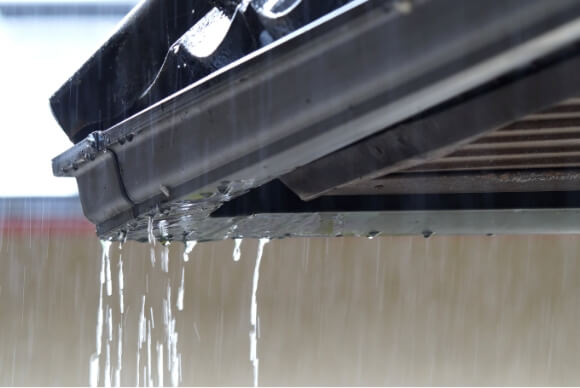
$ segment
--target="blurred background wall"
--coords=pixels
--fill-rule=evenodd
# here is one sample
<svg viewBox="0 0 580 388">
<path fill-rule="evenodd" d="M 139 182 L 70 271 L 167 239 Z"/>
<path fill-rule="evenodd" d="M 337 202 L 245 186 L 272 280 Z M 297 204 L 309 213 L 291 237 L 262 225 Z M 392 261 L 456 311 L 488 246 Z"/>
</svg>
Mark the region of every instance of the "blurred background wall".
<svg viewBox="0 0 580 388">
<path fill-rule="evenodd" d="M 573 236 L 446 237 L 436 236 L 426 239 L 420 237 L 346 238 L 273 241 L 265 247 L 258 292 L 260 384 L 267 385 L 483 385 L 576 385 L 580 383 L 580 288 L 579 237 Z M 72 233 L 52 226 L 33 230 L 3 230 L 0 246 L 0 385 L 87 385 L 89 380 L 89 358 L 95 351 L 95 333 L 99 295 L 100 245 L 90 231 Z M 232 241 L 198 244 L 185 266 L 184 311 L 174 310 L 182 360 L 182 385 L 251 385 L 252 369 L 249 360 L 250 296 L 257 241 L 244 241 L 240 262 L 232 261 Z M 111 249 L 113 274 L 122 253 L 125 278 L 125 314 L 120 318 L 116 294 L 106 298 L 112 306 L 114 321 L 123 323 L 123 365 L 121 377 L 122 385 L 135 385 L 138 326 L 142 295 L 147 295 L 148 303 L 156 303 L 166 293 L 158 263 L 152 268 L 147 244 L 127 243 L 120 251 L 117 243 Z M 168 280 L 175 290 L 180 280 L 183 244 L 171 245 Z M 160 329 L 161 313 L 157 308 L 155 322 Z M 113 275 L 114 288 L 119 278 Z"/>
</svg>

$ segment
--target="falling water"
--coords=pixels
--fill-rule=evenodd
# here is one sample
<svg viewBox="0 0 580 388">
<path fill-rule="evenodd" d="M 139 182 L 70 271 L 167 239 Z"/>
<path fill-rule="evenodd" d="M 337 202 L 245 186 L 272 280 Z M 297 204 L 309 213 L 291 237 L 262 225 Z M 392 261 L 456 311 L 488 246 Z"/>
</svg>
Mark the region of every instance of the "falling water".
<svg viewBox="0 0 580 388">
<path fill-rule="evenodd" d="M 259 274 L 261 261 L 262 259 L 264 246 L 270 241 L 268 238 L 261 238 L 259 242 L 255 267 L 254 270 L 252 285 L 251 310 L 250 319 L 250 360 L 253 366 L 253 378 L 254 386 L 258 387 L 259 360 L 257 354 L 257 292 L 259 280 Z"/>
<path fill-rule="evenodd" d="M 98 312 L 97 313 L 96 337 L 96 353 L 97 357 L 100 356 L 102 347 L 102 342 L 103 320 L 103 286 L 102 281 L 100 285 Z"/>
<path fill-rule="evenodd" d="M 106 284 L 107 296 L 111 296 L 112 294 L 112 280 L 111 271 L 110 256 L 109 251 L 111 243 L 109 240 L 106 250 L 105 258 L 105 262 L 106 272 L 105 271 L 106 279 Z"/>
<path fill-rule="evenodd" d="M 90 382 L 89 382 L 91 387 L 96 387 L 98 383 L 99 365 L 99 360 L 100 362 L 99 356 L 96 352 L 91 355 L 90 362 Z"/>
<path fill-rule="evenodd" d="M 145 330 L 146 326 L 145 317 L 145 306 L 146 296 L 144 295 L 142 296 L 141 313 L 139 319 L 138 333 L 139 333 L 138 347 L 140 350 L 142 346 L 145 341 Z"/>
<path fill-rule="evenodd" d="M 181 375 L 179 359 L 181 357 L 177 351 L 178 335 L 175 329 L 175 325 L 176 321 L 173 317 L 171 306 L 171 285 L 167 282 L 166 295 L 163 301 L 163 313 L 165 332 L 167 342 L 166 346 L 167 350 L 167 360 L 170 373 L 171 382 L 172 386 L 178 386 L 180 381 L 179 375 Z"/>
<path fill-rule="evenodd" d="M 184 283 L 185 269 L 182 263 L 181 279 L 180 284 L 178 291 L 176 306 L 179 311 L 183 311 L 184 288 Z"/>
<path fill-rule="evenodd" d="M 109 342 L 107 342 L 106 347 L 106 352 L 105 371 L 105 375 L 104 380 L 105 378 L 104 385 L 106 387 L 111 387 L 110 363 L 110 346 Z"/>
<path fill-rule="evenodd" d="M 113 384 L 117 387 L 121 386 L 121 381 L 120 377 L 122 368 L 122 359 L 123 355 L 122 348 L 123 338 L 122 323 L 119 323 L 118 327 L 118 331 L 117 356 L 117 364 L 115 372 L 115 377 L 114 381 L 116 382 Z"/>
<path fill-rule="evenodd" d="M 103 321 L 103 287 L 106 281 L 106 262 L 108 262 L 111 241 L 101 240 L 101 266 L 99 280 L 100 285 L 99 288 L 99 302 L 97 315 L 96 336 L 96 353 L 92 354 L 90 360 L 90 368 L 89 372 L 90 378 L 89 382 L 91 386 L 96 386 L 98 382 L 100 358 L 102 347 Z"/>
<path fill-rule="evenodd" d="M 153 218 L 151 215 L 148 219 L 148 241 L 150 245 L 150 258 L 152 266 L 154 266 L 156 261 L 155 254 L 155 247 L 156 241 L 153 230 Z"/>
<path fill-rule="evenodd" d="M 136 386 L 138 387 L 140 384 L 140 367 L 139 369 L 140 363 L 140 352 L 138 349 L 136 356 Z"/>
<path fill-rule="evenodd" d="M 153 273 L 146 274 L 145 283 L 145 292 L 142 296 L 138 326 L 137 359 L 137 370 L 136 379 L 137 385 L 150 386 L 154 384 L 163 385 L 168 379 L 171 385 L 176 386 L 181 382 L 181 356 L 178 350 L 178 335 L 176 331 L 176 318 L 172 310 L 172 303 L 176 304 L 177 310 L 183 310 L 183 302 L 185 275 L 184 263 L 189 260 L 189 255 L 194 249 L 196 242 L 192 241 L 186 242 L 181 265 L 181 276 L 179 286 L 174 288 L 178 291 L 172 300 L 172 279 L 169 273 L 169 244 L 167 238 L 167 226 L 163 221 L 155 225 L 151 216 L 148 225 L 148 239 L 150 243 L 150 251 Z M 160 301 L 162 305 L 158 305 L 156 299 L 148 297 L 149 287 L 149 281 L 148 274 L 166 283 L 166 291 Z M 159 233 L 162 238 L 162 243 L 159 267 L 155 267 L 155 226 L 159 228 Z M 160 306 L 162 310 L 161 317 L 155 320 L 156 311 Z M 163 335 L 155 329 L 157 323 L 163 330 Z M 169 380 L 165 375 L 165 371 L 169 371 Z"/>
<path fill-rule="evenodd" d="M 184 288 L 185 274 L 185 270 L 184 263 L 189 261 L 189 256 L 197 244 L 197 240 L 191 240 L 189 241 L 185 241 L 181 274 L 181 278 L 180 285 L 178 291 L 176 306 L 179 311 L 183 311 Z"/>
<path fill-rule="evenodd" d="M 164 243 L 163 246 L 161 256 L 161 267 L 162 271 L 168 273 L 169 269 L 169 243 Z"/>
<path fill-rule="evenodd" d="M 195 240 L 185 241 L 185 247 L 183 255 L 183 260 L 184 262 L 188 262 L 190 253 L 191 253 L 197 244 L 197 241 Z"/>
<path fill-rule="evenodd" d="M 234 243 L 233 258 L 234 262 L 236 262 L 240 260 L 241 254 L 241 249 L 242 239 L 240 238 L 236 238 L 235 240 L 234 238 Z"/>
<path fill-rule="evenodd" d="M 119 257 L 118 272 L 118 285 L 119 299 L 119 303 L 120 313 L 123 314 L 124 312 L 124 282 L 123 263 L 122 256 L 120 253 Z M 120 250 L 122 246 L 120 243 Z"/>
<path fill-rule="evenodd" d="M 142 295 L 136 311 L 138 315 L 138 325 L 136 384 L 146 386 L 169 384 L 177 387 L 182 381 L 181 356 L 178 350 L 179 336 L 176 330 L 176 315 L 171 306 L 175 306 L 175 311 L 184 311 L 185 265 L 198 242 L 186 240 L 182 257 L 179 281 L 175 287 L 169 274 L 169 245 L 165 241 L 161 249 L 160 266 L 150 269 L 155 273 L 146 275 L 160 277 L 166 284 L 164 296 L 158 302 L 148 297 L 149 279 L 145 278 L 145 291 Z M 90 358 L 90 386 L 104 385 L 109 386 L 121 386 L 121 381 L 123 350 L 123 325 L 126 307 L 124 297 L 125 280 L 124 263 L 120 244 L 115 279 L 110 275 L 113 264 L 109 252 L 111 241 L 102 241 L 101 269 L 99 276 L 99 310 L 97 316 L 97 351 Z M 257 305 L 257 293 L 259 282 L 260 267 L 264 248 L 270 239 L 259 239 L 258 248 L 252 283 L 250 330 L 250 358 L 253 368 L 253 382 L 257 387 L 259 363 L 257 351 L 257 343 L 259 336 L 259 321 Z M 149 235 L 152 263 L 155 263 L 155 251 L 154 224 L 151 217 Z M 235 239 L 234 249 L 232 255 L 235 262 L 240 260 L 242 239 Z M 157 307 L 162 307 L 162 314 L 157 323 L 163 331 L 163 339 L 160 338 L 161 332 L 157 332 L 154 312 Z M 118 311 L 116 305 L 109 305 L 108 297 L 113 295 L 118 301 Z M 194 327 L 195 336 L 199 339 L 198 327 Z M 113 284 L 117 289 L 113 291 Z"/>
<path fill-rule="evenodd" d="M 157 366 L 158 382 L 158 386 L 161 387 L 164 385 L 164 377 L 163 373 L 164 373 L 163 352 L 163 344 L 157 343 Z"/>
<path fill-rule="evenodd" d="M 110 306 L 108 306 L 106 312 L 107 329 L 108 337 L 107 336 L 108 342 L 111 342 L 113 338 L 112 316 L 112 310 Z"/>
<path fill-rule="evenodd" d="M 147 377 L 148 385 L 149 387 L 153 386 L 152 376 L 151 369 L 151 325 L 149 320 L 147 323 Z"/>
</svg>

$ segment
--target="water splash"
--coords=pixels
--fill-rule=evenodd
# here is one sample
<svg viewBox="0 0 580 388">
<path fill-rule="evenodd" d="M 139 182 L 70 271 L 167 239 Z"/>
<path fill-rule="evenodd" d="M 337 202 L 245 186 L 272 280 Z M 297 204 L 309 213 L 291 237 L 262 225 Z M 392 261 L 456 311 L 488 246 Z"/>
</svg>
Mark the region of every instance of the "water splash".
<svg viewBox="0 0 580 388">
<path fill-rule="evenodd" d="M 197 241 L 195 240 L 185 241 L 185 246 L 183 256 L 183 260 L 184 262 L 188 262 L 189 260 L 189 256 L 197 244 Z"/>
<path fill-rule="evenodd" d="M 242 240 L 241 238 L 237 238 L 235 239 L 234 240 L 233 260 L 235 262 L 236 262 L 240 260 L 241 254 L 241 248 Z"/>
<path fill-rule="evenodd" d="M 270 241 L 268 238 L 263 238 L 259 240 L 256 261 L 253 277 L 252 286 L 251 308 L 250 315 L 250 360 L 253 366 L 253 383 L 256 388 L 258 386 L 259 366 L 259 360 L 257 354 L 257 292 L 259 281 L 259 274 L 261 261 L 262 259 L 264 246 Z"/>
</svg>

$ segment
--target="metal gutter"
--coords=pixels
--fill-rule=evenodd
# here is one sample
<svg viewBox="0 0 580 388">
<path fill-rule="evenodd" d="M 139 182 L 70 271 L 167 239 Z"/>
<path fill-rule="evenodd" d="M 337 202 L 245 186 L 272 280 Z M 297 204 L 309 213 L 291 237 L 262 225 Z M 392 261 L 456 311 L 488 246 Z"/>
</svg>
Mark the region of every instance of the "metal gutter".
<svg viewBox="0 0 580 388">
<path fill-rule="evenodd" d="M 55 176 L 77 176 L 84 213 L 99 229 L 100 235 L 109 235 L 116 230 L 139 229 L 146 215 L 181 199 L 203 207 L 200 218 L 206 217 L 223 202 L 330 153 L 411 117 L 573 43 L 580 38 L 580 3 L 576 1 L 508 0 L 502 2 L 450 0 L 419 1 L 410 12 L 403 12 L 384 1 L 359 0 L 351 3 L 284 38 L 238 61 L 103 132 L 95 133 L 52 161 Z"/>
</svg>

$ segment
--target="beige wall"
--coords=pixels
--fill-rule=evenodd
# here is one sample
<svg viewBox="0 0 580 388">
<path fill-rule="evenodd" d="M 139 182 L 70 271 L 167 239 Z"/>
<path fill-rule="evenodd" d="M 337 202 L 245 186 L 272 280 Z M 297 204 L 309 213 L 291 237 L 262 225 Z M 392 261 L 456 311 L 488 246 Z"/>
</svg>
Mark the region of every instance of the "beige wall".
<svg viewBox="0 0 580 388">
<path fill-rule="evenodd" d="M 260 383 L 266 385 L 325 384 L 337 385 L 358 384 L 580 384 L 580 238 L 576 236 L 524 237 L 454 237 L 410 238 L 281 240 L 266 245 L 258 293 L 261 334 L 259 342 Z M 100 262 L 98 241 L 91 237 L 72 238 L 4 235 L 0 244 L 0 385 L 84 385 L 88 383 L 88 359 L 94 350 Z M 198 245 L 185 269 L 185 310 L 176 314 L 182 360 L 184 385 L 249 385 L 253 379 L 249 359 L 249 313 L 251 284 L 257 241 L 245 241 L 240 262 L 232 262 L 232 241 Z M 158 306 L 168 277 L 150 265 L 147 245 L 127 244 L 123 249 L 126 284 L 122 384 L 135 384 L 135 359 L 140 299 L 149 277 L 148 303 Z M 171 246 L 170 281 L 177 286 L 181 269 L 181 243 Z M 106 299 L 113 307 L 115 322 L 119 322 L 117 297 Z M 156 308 L 156 329 L 161 329 L 161 309 Z M 111 262 L 116 266 L 119 251 L 114 245 Z"/>
</svg>

